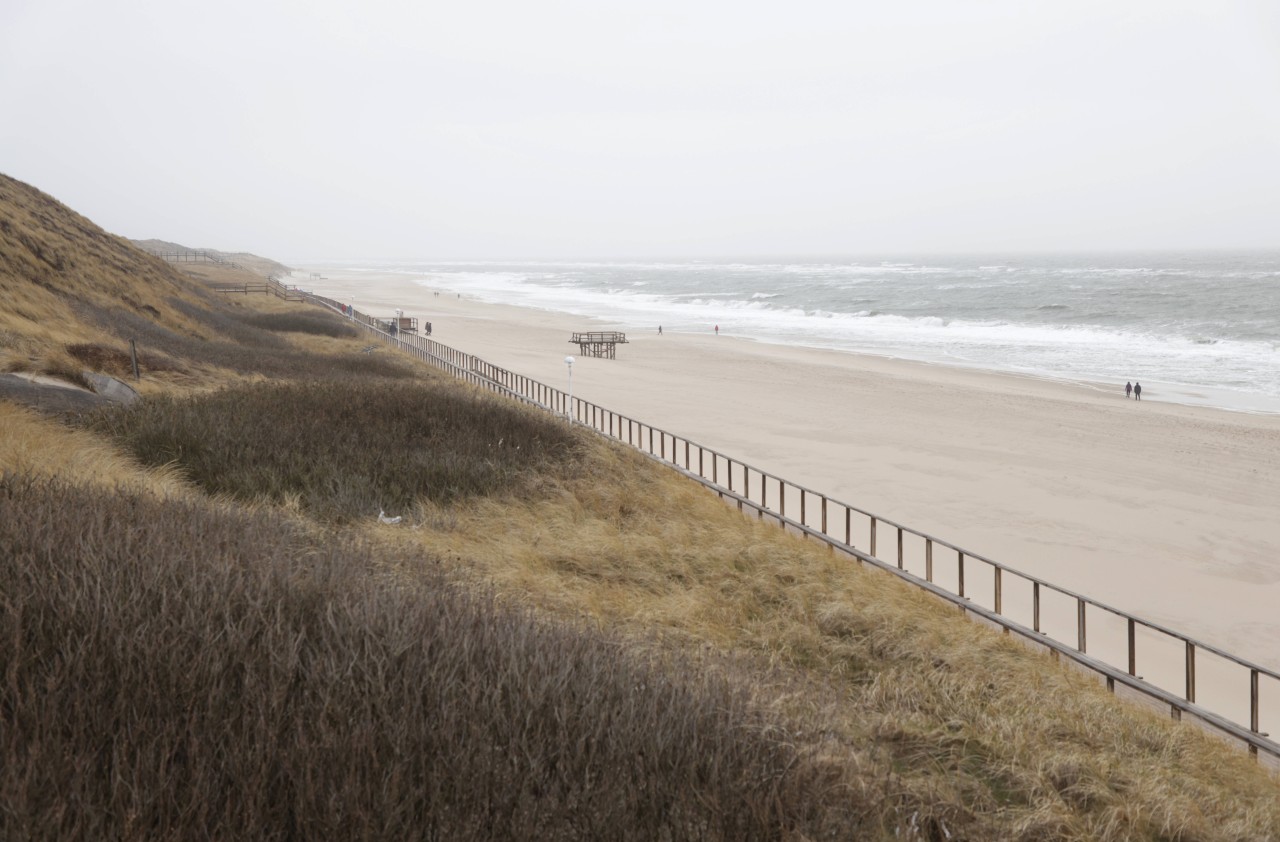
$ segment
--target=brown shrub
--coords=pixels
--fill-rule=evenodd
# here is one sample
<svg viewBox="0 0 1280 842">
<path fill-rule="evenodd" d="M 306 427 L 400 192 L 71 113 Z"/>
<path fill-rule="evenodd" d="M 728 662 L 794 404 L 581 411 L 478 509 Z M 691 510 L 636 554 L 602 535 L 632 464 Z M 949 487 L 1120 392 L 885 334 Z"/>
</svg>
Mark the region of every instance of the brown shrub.
<svg viewBox="0 0 1280 842">
<path fill-rule="evenodd" d="M 541 472 L 566 473 L 577 463 L 578 437 L 559 420 L 486 395 L 476 394 L 452 384 L 441 386 L 375 380 L 350 382 L 335 390 L 330 383 L 260 383 L 187 398 L 153 397 L 128 407 L 107 411 L 90 419 L 91 425 L 120 439 L 143 463 L 155 466 L 172 463 L 208 492 L 245 500 L 298 501 L 306 512 L 325 519 L 343 521 L 377 514 L 379 510 L 405 511 L 421 500 L 445 501 L 492 494 L 517 494 L 534 483 Z"/>
<path fill-rule="evenodd" d="M 0 751 L 0 813 L 5 837 L 17 839 L 197 838 L 216 839 L 777 839 L 859 834 L 858 807 L 840 786 L 840 768 L 796 747 L 794 726 L 754 702 L 751 686 L 678 660 L 644 657 L 603 633 L 573 624 L 550 624 L 427 574 L 412 581 L 384 579 L 369 546 L 343 536 L 313 536 L 269 512 L 246 513 L 120 491 L 116 494 L 12 475 L 0 475 Z"/>
<path fill-rule="evenodd" d="M 131 353 L 127 350 L 94 343 L 80 343 L 66 346 L 65 351 L 89 370 L 100 372 L 123 378 L 131 376 L 133 372 Z M 178 365 L 173 359 L 161 354 L 138 351 L 137 357 L 140 372 L 160 372 L 183 371 L 186 367 Z"/>
</svg>

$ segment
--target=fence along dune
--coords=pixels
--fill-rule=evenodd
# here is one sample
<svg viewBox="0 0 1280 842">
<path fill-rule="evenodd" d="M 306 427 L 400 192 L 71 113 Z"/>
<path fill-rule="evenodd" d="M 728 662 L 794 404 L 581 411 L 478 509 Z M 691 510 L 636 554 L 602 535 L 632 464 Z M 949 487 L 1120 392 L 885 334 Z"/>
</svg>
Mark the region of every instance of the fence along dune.
<svg viewBox="0 0 1280 842">
<path fill-rule="evenodd" d="M 958 599 L 961 608 L 1018 634 L 1056 657 L 1064 656 L 1097 675 L 1113 693 L 1120 684 L 1122 695 L 1166 710 L 1177 720 L 1184 715 L 1235 743 L 1273 768 L 1280 769 L 1280 744 L 1270 738 L 1272 720 L 1280 727 L 1280 672 L 1070 590 L 1026 574 L 951 543 L 797 485 L 679 436 L 617 413 L 432 340 L 394 336 L 379 330 L 370 318 L 354 312 L 352 319 L 386 342 L 400 346 L 418 358 L 477 385 L 542 406 L 643 451 L 736 500 L 737 506 L 837 546 L 855 557 L 899 573 L 946 599 Z M 914 537 L 923 554 L 912 573 L 907 562 L 907 536 Z M 1094 635 L 1094 654 L 1089 654 L 1089 618 L 1112 635 Z M 1215 678 L 1203 691 L 1197 679 L 1197 667 Z M 319 302 L 341 313 L 340 302 L 312 295 Z M 1012 586 L 1012 611 L 1006 611 L 1005 580 Z M 951 554 L 949 564 L 934 556 L 944 551 Z M 1111 654 L 1111 660 L 1097 658 L 1099 650 Z M 861 531 L 855 544 L 854 518 Z M 1117 645 L 1116 621 L 1123 624 Z M 883 547 L 886 538 L 897 546 Z"/>
</svg>

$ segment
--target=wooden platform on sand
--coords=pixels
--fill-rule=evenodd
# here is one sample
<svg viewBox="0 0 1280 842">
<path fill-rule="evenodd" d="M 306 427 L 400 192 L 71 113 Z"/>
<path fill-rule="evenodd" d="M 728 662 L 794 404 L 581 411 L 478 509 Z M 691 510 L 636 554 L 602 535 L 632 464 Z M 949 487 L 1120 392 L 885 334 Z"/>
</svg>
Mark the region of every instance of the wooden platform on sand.
<svg viewBox="0 0 1280 842">
<path fill-rule="evenodd" d="M 628 343 L 624 332 L 586 332 L 584 333 L 573 333 L 570 342 L 578 345 L 580 355 L 613 359 L 616 358 L 616 345 Z"/>
</svg>

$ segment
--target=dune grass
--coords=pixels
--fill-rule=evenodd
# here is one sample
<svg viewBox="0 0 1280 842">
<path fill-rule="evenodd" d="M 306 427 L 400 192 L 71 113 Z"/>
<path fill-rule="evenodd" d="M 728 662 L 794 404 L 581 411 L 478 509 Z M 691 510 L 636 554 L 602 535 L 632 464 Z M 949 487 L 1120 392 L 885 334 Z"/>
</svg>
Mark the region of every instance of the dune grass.
<svg viewBox="0 0 1280 842">
<path fill-rule="evenodd" d="M 40 336 L 44 348 L 74 340 L 78 329 L 67 307 L 73 302 L 89 303 L 97 307 L 113 307 L 161 321 L 176 330 L 194 330 L 198 328 L 170 305 L 173 300 L 200 301 L 206 297 L 158 259 L 145 255 L 125 240 L 109 233 L 32 187 L 0 173 L 0 273 L 0 290 L 6 305 L 0 309 L 0 330 Z"/>
<path fill-rule="evenodd" d="M 380 574 L 387 554 L 351 537 L 319 534 L 268 511 L 249 512 L 124 492 L 114 495 L 55 481 L 3 475 L 0 490 L 0 682 L 0 827 L 14 839 L 655 839 L 760 840 L 845 835 L 878 823 L 847 798 L 846 771 L 791 737 L 797 722 L 758 702 L 742 674 L 653 653 L 580 623 L 552 622 L 427 573 L 408 580 Z M 65 512 L 76 511 L 77 530 L 66 530 Z"/>
<path fill-rule="evenodd" d="M 295 308 L 285 312 L 275 312 L 255 314 L 245 317 L 244 321 L 249 325 L 272 331 L 302 333 L 339 338 L 356 338 L 360 335 L 357 330 L 339 317 L 329 311 L 317 309 L 299 311 Z"/>
<path fill-rule="evenodd" d="M 117 444 L 85 430 L 75 429 L 23 407 L 0 400 L 0 474 L 33 476 L 42 478 L 75 477 L 79 483 L 102 489 L 145 490 L 168 496 L 184 496 L 192 490 L 169 466 L 148 469 Z"/>
<path fill-rule="evenodd" d="M 120 440 L 146 465 L 171 465 L 211 495 L 225 495 L 244 501 L 294 502 L 313 517 L 340 522 L 377 515 L 380 510 L 403 512 L 420 500 L 444 502 L 519 490 L 546 475 L 573 470 L 576 440 L 564 425 L 548 417 L 522 412 L 507 402 L 454 387 L 387 380 L 350 381 L 338 389 L 327 383 L 262 383 L 183 398 L 161 397 L 126 408 L 112 408 L 93 417 L 93 427 Z"/>
<path fill-rule="evenodd" d="M 0 370 L 36 372 L 77 382 L 84 367 L 121 377 L 127 373 L 122 356 L 132 339 L 137 343 L 141 364 L 147 376 L 139 387 L 144 393 L 162 388 L 205 388 L 246 374 L 282 378 L 297 376 L 329 377 L 334 372 L 408 377 L 405 366 L 395 366 L 387 358 L 358 357 L 354 348 L 334 349 L 331 360 L 313 353 L 300 353 L 279 331 L 304 331 L 351 338 L 348 327 L 337 317 L 295 304 L 288 310 L 271 310 L 269 301 L 245 302 L 245 296 L 221 296 L 177 268 L 139 250 L 128 241 L 108 233 L 36 189 L 0 173 L 0 349 Z M 251 271 L 209 266 L 219 282 L 262 282 L 262 278 Z"/>
</svg>

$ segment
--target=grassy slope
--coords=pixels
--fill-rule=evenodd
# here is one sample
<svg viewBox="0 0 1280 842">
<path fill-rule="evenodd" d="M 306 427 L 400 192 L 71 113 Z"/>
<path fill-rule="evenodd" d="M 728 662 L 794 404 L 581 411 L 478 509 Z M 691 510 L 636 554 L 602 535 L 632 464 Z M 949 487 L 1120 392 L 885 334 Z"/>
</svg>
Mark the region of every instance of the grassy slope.
<svg viewBox="0 0 1280 842">
<path fill-rule="evenodd" d="M 112 308 L 113 290 L 132 301 L 187 302 L 167 351 L 178 366 L 198 366 L 186 353 L 218 345 L 229 330 L 258 342 L 243 355 L 288 357 L 290 366 L 257 373 L 281 381 L 293 370 L 329 378 L 329 385 L 272 387 L 159 402 L 99 422 L 118 439 L 72 429 L 0 402 L 2 499 L 27 503 L 4 517 L 1 634 L 26 645 L 1 654 L 0 717 L 31 716 L 45 708 L 86 728 L 45 734 L 57 757 L 95 756 L 103 732 L 132 760 L 104 771 L 132 775 L 132 795 L 48 761 L 43 779 L 8 775 L 0 783 L 0 822 L 46 837 L 120 833 L 131 814 L 147 836 L 185 826 L 154 805 L 244 778 L 203 820 L 233 837 L 245 815 L 287 835 L 334 833 L 345 809 L 374 834 L 401 834 L 427 811 L 436 830 L 456 838 L 561 834 L 566 838 L 653 837 L 664 830 L 675 838 L 878 837 L 1004 839 L 1280 839 L 1280 787 L 1244 758 L 1196 732 L 1118 703 L 1085 679 L 957 617 L 920 593 L 738 516 L 701 491 L 639 458 L 585 437 L 555 446 L 565 459 L 534 463 L 497 440 L 546 422 L 404 367 L 351 354 L 352 340 L 266 330 L 230 304 L 209 305 L 174 276 L 131 284 L 128 271 L 87 291 L 79 303 Z M 385 656 L 388 613 L 429 624 L 413 607 L 462 584 L 453 624 L 417 626 L 397 658 L 433 637 L 455 648 L 502 651 L 542 634 L 510 674 L 490 660 L 468 696 L 428 706 L 392 674 L 360 674 L 361 694 L 324 696 L 335 666 L 319 657 L 314 670 L 279 674 L 271 652 L 353 653 L 352 667 Z M 74 253 L 76 272 L 94 275 L 90 256 L 107 235 L 28 188 L 0 181 L 0 283 L 33 301 L 78 299 L 76 289 L 58 289 L 58 264 L 32 254 Z M 254 570 L 301 563 L 256 585 L 228 584 L 242 649 L 178 646 L 178 660 L 154 656 L 208 621 L 184 613 L 209 574 L 206 562 L 231 558 Z M 104 544 L 129 535 L 113 559 L 144 559 L 165 610 L 140 613 L 100 594 L 140 587 L 101 565 L 103 553 L 50 552 L 69 533 L 53 511 L 76 511 L 101 528 Z M 140 710 L 173 751 L 201 737 L 251 746 L 220 761 L 187 762 L 180 786 L 152 773 L 157 751 L 121 737 L 147 730 L 102 713 L 118 703 L 125 718 Z M 56 660 L 67 672 L 42 675 L 81 615 L 113 618 L 117 634 L 93 639 L 138 671 L 136 697 L 121 696 L 119 676 L 91 669 L 94 658 Z M 259 727 L 230 704 L 164 709 L 147 684 L 180 681 L 182 664 L 240 662 L 259 690 L 222 695 L 218 669 L 193 670 L 189 693 L 248 700 Z M 382 376 L 378 410 L 352 420 L 361 436 L 340 446 L 313 446 L 353 428 L 321 425 L 289 438 L 289 421 L 350 411 L 361 386 L 348 377 Z M 440 494 L 414 484 L 445 451 L 462 455 L 458 476 L 502 478 L 511 495 L 480 486 Z M 441 771 L 414 760 L 398 738 L 453 761 L 451 772 L 507 794 L 483 803 L 442 788 Z M 372 523 L 370 488 L 399 487 L 410 529 L 380 529 Z M 52 336 L 30 319 L 7 323 L 4 344 L 31 354 L 76 337 Z M 411 704 L 417 718 L 450 717 L 472 742 L 437 744 L 439 728 L 414 731 L 396 705 Z M 64 802 L 32 796 L 70 788 L 93 807 L 92 820 L 69 825 Z M 420 389 L 458 407 L 423 438 Z M 238 358 L 217 350 L 202 383 L 239 383 Z M 329 705 L 348 710 L 350 729 L 311 732 L 306 724 Z M 334 553 L 318 602 L 307 565 L 322 545 Z M 34 751 L 27 729 L 0 726 L 9 759 Z M 314 686 L 319 706 L 271 704 L 272 693 Z M 483 749 L 519 739 L 524 760 L 493 766 Z M 500 721 L 544 716 L 571 728 L 498 731 Z M 652 799 L 614 813 L 609 805 L 629 798 L 604 782 L 615 777 Z M 280 426 L 285 440 L 262 439 L 265 456 L 245 459 L 252 431 Z M 44 586 L 37 570 L 63 562 L 65 593 Z M 266 324 L 289 325 L 299 306 L 270 303 Z M 463 668 L 421 656 L 413 665 L 425 675 Z M 23 705 L 22 687 L 73 688 Z M 753 819 L 735 791 L 778 807 Z M 165 566 L 167 540 L 191 563 L 177 573 Z M 566 739 L 626 734 L 598 751 Z M 338 759 L 352 774 L 332 770 L 308 783 L 306 770 Z M 697 746 L 710 765 L 668 751 L 673 742 Z M 341 606 L 332 634 L 308 624 Z M 515 604 L 533 609 L 534 627 L 508 618 Z M 343 751 L 320 758 L 307 746 L 326 739 Z M 254 748 L 272 727 L 274 763 Z M 30 473 L 76 479 L 71 486 L 23 479 Z M 198 457 L 173 445 L 191 435 L 203 445 Z M 264 530 L 287 537 L 255 542 L 232 538 Z M 494 604 L 465 596 L 485 587 L 497 589 Z M 237 435 L 211 434 L 234 412 Z M 63 617 L 64 626 L 34 625 L 23 617 Z M 379 456 L 408 450 L 417 455 L 401 464 Z M 519 682 L 534 662 L 543 684 Z M 740 775 L 753 767 L 761 773 L 754 791 Z M 367 788 L 377 776 L 389 776 L 380 796 Z M 595 664 L 587 673 L 566 673 L 570 662 Z M 82 683 L 103 696 L 87 708 Z M 83 491 L 84 486 L 118 488 L 115 496 Z M 449 810 L 490 821 L 480 829 Z M 287 630 L 312 629 L 308 645 Z M 705 712 L 735 710 L 732 721 Z"/>
<path fill-rule="evenodd" d="M 239 265 L 261 276 L 276 274 L 284 277 L 290 272 L 289 267 L 276 261 L 243 252 L 225 252 L 213 249 L 193 247 L 156 239 L 134 240 L 133 244 L 144 251 L 160 253 L 202 251 Z M 184 264 L 190 267 L 217 265 L 205 263 Z"/>
<path fill-rule="evenodd" d="M 120 340 L 101 326 L 84 318 L 85 305 L 103 313 L 118 310 L 189 333 L 207 334 L 198 324 L 173 306 L 175 300 L 196 304 L 204 299 L 162 262 L 144 255 L 121 238 L 109 234 L 32 187 L 0 174 L 0 290 L 6 305 L 0 309 L 0 343 L 10 362 L 21 355 L 46 359 L 74 342 Z"/>
</svg>

